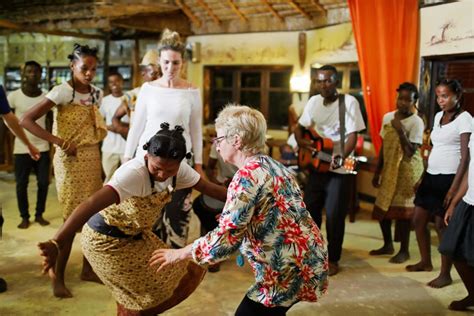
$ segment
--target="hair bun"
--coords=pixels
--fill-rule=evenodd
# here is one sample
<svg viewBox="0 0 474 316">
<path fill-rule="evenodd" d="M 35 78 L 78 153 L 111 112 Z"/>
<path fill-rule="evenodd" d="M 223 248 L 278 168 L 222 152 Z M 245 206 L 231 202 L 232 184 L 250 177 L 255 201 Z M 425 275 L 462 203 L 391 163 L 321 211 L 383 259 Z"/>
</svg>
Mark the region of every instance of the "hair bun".
<svg viewBox="0 0 474 316">
<path fill-rule="evenodd" d="M 170 124 L 168 122 L 164 122 L 160 124 L 160 128 L 164 130 L 169 130 L 170 126 Z"/>
<path fill-rule="evenodd" d="M 181 41 L 181 39 L 179 33 L 175 31 L 171 31 L 170 29 L 166 28 L 165 28 L 162 33 L 162 35 L 159 44 L 164 45 L 168 45 L 178 43 L 182 42 Z"/>
<path fill-rule="evenodd" d="M 176 125 L 175 128 L 176 132 L 179 132 L 181 135 L 184 131 L 184 128 L 180 125 Z"/>
</svg>

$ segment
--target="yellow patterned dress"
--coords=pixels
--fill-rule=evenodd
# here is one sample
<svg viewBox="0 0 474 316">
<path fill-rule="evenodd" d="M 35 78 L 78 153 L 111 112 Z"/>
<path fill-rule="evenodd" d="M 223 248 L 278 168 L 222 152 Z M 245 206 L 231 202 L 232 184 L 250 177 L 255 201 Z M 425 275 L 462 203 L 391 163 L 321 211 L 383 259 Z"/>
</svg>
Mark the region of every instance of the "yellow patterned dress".
<svg viewBox="0 0 474 316">
<path fill-rule="evenodd" d="M 54 170 L 59 203 L 62 207 L 63 211 L 63 220 L 67 219 L 69 216 L 78 205 L 102 187 L 102 173 L 100 155 L 99 142 L 105 138 L 107 132 L 104 120 L 100 114 L 97 105 L 84 105 L 73 103 L 69 104 L 58 104 L 53 129 L 53 133 L 60 138 L 76 144 L 77 148 L 77 156 L 68 156 L 60 147 L 56 146 L 56 151 L 53 160 Z"/>
<path fill-rule="evenodd" d="M 148 263 L 153 251 L 160 248 L 169 248 L 151 230 L 155 221 L 159 216 L 163 208 L 171 199 L 171 193 L 167 190 L 159 193 L 154 193 L 150 196 L 140 197 L 130 197 L 119 204 L 110 206 L 99 213 L 108 225 L 117 227 L 125 234 L 138 237 L 118 238 L 105 235 L 94 230 L 88 225 L 84 225 L 82 233 L 82 246 L 83 252 L 98 276 L 111 291 L 114 298 L 118 304 L 129 310 L 145 310 L 160 306 L 166 306 L 159 310 L 162 311 L 175 305 L 191 294 L 201 281 L 206 271 L 193 262 L 187 261 L 171 265 L 156 273 L 156 267 L 150 267 Z"/>
<path fill-rule="evenodd" d="M 380 220 L 384 219 L 407 220 L 412 218 L 414 210 L 414 186 L 421 176 L 424 170 L 422 158 L 418 149 L 412 157 L 405 157 L 400 142 L 399 137 L 395 129 L 389 123 L 383 126 L 384 139 L 383 137 L 383 150 L 384 164 L 381 176 L 381 185 L 378 191 L 373 212 L 373 218 Z"/>
</svg>

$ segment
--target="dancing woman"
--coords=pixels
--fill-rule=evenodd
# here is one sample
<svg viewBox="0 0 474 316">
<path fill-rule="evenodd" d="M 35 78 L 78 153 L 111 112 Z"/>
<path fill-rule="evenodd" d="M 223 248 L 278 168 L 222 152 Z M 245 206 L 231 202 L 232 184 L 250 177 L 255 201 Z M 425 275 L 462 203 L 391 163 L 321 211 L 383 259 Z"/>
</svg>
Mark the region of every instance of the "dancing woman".
<svg viewBox="0 0 474 316">
<path fill-rule="evenodd" d="M 326 244 L 316 224 L 311 217 L 304 204 L 302 194 L 296 181 L 287 168 L 263 153 L 265 146 L 266 122 L 261 113 L 246 106 L 228 106 L 221 112 L 216 120 L 217 135 L 214 142 L 224 161 L 232 164 L 239 168 L 229 186 L 226 203 L 219 221 L 218 227 L 184 248 L 178 249 L 162 249 L 155 251 L 150 263 L 161 271 L 182 261 L 191 259 L 200 264 L 215 263 L 225 259 L 238 249 L 247 258 L 255 274 L 255 281 L 237 309 L 236 316 L 260 315 L 284 315 L 295 304 L 300 301 L 317 301 L 320 295 L 326 292 L 328 272 L 328 261 Z"/>
<path fill-rule="evenodd" d="M 119 315 L 155 315 L 175 305 L 192 293 L 202 279 L 205 270 L 190 262 L 182 262 L 157 272 L 147 265 L 154 251 L 167 246 L 151 231 L 155 221 L 175 190 L 185 188 L 194 188 L 218 199 L 225 200 L 226 189 L 201 178 L 201 176 L 182 160 L 188 156 L 182 128 L 178 126 L 172 130 L 164 123 L 161 130 L 144 145 L 145 155 L 126 162 L 115 172 L 110 182 L 79 205 L 57 233 L 53 239 L 38 244 L 42 253 L 44 273 L 54 267 L 68 240 L 84 225 L 81 238 L 83 251 L 99 278 L 111 292 L 117 303 L 117 311 Z"/>
<path fill-rule="evenodd" d="M 202 103 L 199 90 L 181 76 L 185 46 L 177 32 L 165 30 L 158 45 L 159 59 L 162 75 L 159 79 L 143 84 L 137 99 L 133 121 L 128 135 L 124 158 L 129 160 L 135 152 L 138 157 L 143 157 L 142 145 L 155 133 L 157 125 L 164 121 L 169 122 L 172 126 L 177 125 L 183 126 L 187 149 L 193 152 L 194 169 L 203 175 L 202 166 Z M 191 205 L 191 189 L 175 191 L 171 203 L 167 205 L 163 213 L 163 218 L 158 221 L 158 235 L 169 245 L 176 247 L 182 247 L 186 244 L 189 228 L 190 208 L 185 205 Z"/>
</svg>

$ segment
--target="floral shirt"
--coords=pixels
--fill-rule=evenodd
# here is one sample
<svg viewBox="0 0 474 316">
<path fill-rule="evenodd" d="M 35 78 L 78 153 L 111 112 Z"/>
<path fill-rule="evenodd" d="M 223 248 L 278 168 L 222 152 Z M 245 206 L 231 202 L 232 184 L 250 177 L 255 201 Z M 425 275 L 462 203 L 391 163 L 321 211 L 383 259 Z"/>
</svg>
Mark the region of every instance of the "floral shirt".
<svg viewBox="0 0 474 316">
<path fill-rule="evenodd" d="M 281 306 L 290 306 L 299 301 L 316 301 L 320 295 L 326 292 L 328 263 L 326 244 L 317 226 L 306 209 L 301 192 L 294 178 L 282 164 L 265 155 L 260 155 L 252 158 L 236 173 L 228 189 L 227 200 L 219 221 L 218 227 L 203 237 L 195 241 L 192 248 L 193 259 L 199 264 L 214 263 L 226 258 L 237 249 L 247 258 L 253 270 L 256 281 L 246 293 L 249 298 L 268 307 Z"/>
</svg>

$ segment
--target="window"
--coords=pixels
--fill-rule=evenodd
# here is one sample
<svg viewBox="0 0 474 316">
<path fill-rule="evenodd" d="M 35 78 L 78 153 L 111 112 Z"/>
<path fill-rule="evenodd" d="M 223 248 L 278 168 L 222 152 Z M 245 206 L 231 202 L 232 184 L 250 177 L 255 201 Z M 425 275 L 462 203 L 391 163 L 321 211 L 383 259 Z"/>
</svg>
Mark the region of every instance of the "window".
<svg viewBox="0 0 474 316">
<path fill-rule="evenodd" d="M 238 67 L 230 66 L 226 67 L 216 66 L 209 66 L 204 69 L 205 84 L 204 82 L 204 120 L 206 124 L 213 123 L 219 112 L 226 104 L 233 102 L 253 107 L 261 111 L 267 120 L 268 127 L 276 129 L 285 129 L 288 121 L 288 108 L 292 101 L 289 82 L 292 71 L 292 66 L 244 66 Z"/>
</svg>

